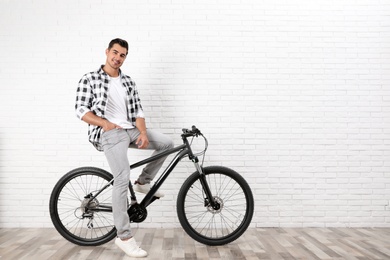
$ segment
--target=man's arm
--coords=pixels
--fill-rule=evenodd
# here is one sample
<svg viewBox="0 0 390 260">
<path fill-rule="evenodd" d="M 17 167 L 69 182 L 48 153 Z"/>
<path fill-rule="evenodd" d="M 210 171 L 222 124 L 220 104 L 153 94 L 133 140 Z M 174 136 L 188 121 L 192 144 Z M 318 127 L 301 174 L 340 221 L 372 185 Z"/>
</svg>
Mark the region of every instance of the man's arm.
<svg viewBox="0 0 390 260">
<path fill-rule="evenodd" d="M 149 141 L 147 136 L 147 132 L 145 120 L 145 116 L 143 111 L 136 84 L 132 81 L 132 85 L 134 89 L 134 96 L 136 111 L 137 109 L 136 116 L 136 120 L 135 124 L 140 133 L 140 135 L 137 140 L 136 143 L 140 149 L 147 148 L 148 144 L 149 146 Z"/>
<path fill-rule="evenodd" d="M 121 127 L 107 120 L 95 115 L 93 112 L 90 111 L 86 113 L 82 118 L 83 121 L 89 124 L 102 127 L 105 132 L 117 128 L 121 128 Z"/>
<path fill-rule="evenodd" d="M 147 148 L 149 141 L 147 135 L 145 119 L 141 117 L 137 117 L 139 118 L 136 118 L 136 128 L 139 130 L 140 134 L 140 135 L 137 140 L 136 143 L 140 149 Z"/>
<path fill-rule="evenodd" d="M 76 95 L 76 99 L 75 108 L 76 116 L 81 120 L 84 116 L 84 115 L 90 111 L 93 96 L 92 89 L 88 80 L 87 75 L 84 75 L 80 80 L 78 86 Z"/>
<path fill-rule="evenodd" d="M 94 114 L 90 109 L 93 98 L 92 87 L 91 89 L 90 82 L 85 74 L 79 82 L 76 97 L 76 105 L 75 103 L 76 114 L 78 118 L 89 124 L 102 127 L 104 131 L 108 131 L 117 128 L 121 128 L 121 127 L 112 123 L 107 120 L 100 117 Z"/>
</svg>

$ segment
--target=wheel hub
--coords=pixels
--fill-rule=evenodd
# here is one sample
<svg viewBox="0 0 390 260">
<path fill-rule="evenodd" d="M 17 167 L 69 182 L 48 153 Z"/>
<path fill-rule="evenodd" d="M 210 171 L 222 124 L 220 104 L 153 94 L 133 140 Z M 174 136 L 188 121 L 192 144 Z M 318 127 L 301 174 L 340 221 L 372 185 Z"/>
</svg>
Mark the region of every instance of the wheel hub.
<svg viewBox="0 0 390 260">
<path fill-rule="evenodd" d="M 207 209 L 210 213 L 214 214 L 218 214 L 222 211 L 224 204 L 223 205 L 223 200 L 220 198 L 216 196 L 215 198 L 214 196 L 214 204 L 215 204 L 213 208 L 210 203 L 207 208 Z"/>
<path fill-rule="evenodd" d="M 76 209 L 74 213 L 76 217 L 80 219 L 87 218 L 93 218 L 93 212 L 88 210 L 93 209 L 97 209 L 95 208 L 99 207 L 99 202 L 96 198 L 92 200 L 90 200 L 90 196 L 88 194 L 81 203 L 80 207 Z"/>
</svg>

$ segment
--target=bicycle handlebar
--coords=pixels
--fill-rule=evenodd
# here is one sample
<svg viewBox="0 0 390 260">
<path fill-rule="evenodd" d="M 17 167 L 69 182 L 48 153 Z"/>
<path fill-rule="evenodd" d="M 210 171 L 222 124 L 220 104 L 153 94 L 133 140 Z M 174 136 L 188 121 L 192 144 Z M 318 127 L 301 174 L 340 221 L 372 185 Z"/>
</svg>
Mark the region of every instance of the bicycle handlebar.
<svg viewBox="0 0 390 260">
<path fill-rule="evenodd" d="M 189 137 L 195 137 L 202 136 L 205 142 L 205 147 L 203 151 L 198 153 L 192 154 L 192 150 L 190 148 L 191 156 L 197 160 L 197 156 L 204 155 L 206 151 L 208 146 L 208 142 L 206 138 L 197 127 L 193 125 L 191 129 L 191 130 L 184 128 L 182 130 L 183 134 L 181 135 L 184 142 L 187 146 L 190 145 L 187 140 L 186 138 Z M 191 142 L 192 144 L 192 141 Z M 204 160 L 204 157 L 203 158 Z M 203 165 L 203 162 L 202 163 Z"/>
<path fill-rule="evenodd" d="M 183 133 L 182 136 L 187 137 L 194 136 L 199 137 L 197 136 L 202 135 L 201 131 L 193 125 L 191 129 L 191 130 L 184 128 L 182 129 Z"/>
</svg>

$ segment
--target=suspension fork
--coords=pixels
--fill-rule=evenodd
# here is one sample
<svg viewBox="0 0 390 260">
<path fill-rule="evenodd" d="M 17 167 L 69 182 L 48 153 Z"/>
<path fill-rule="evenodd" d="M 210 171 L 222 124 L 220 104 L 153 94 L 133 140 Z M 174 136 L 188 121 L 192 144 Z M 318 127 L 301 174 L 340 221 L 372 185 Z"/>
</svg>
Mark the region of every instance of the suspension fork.
<svg viewBox="0 0 390 260">
<path fill-rule="evenodd" d="M 208 202 L 212 207 L 213 209 L 217 209 L 215 208 L 219 206 L 215 203 L 214 198 L 212 194 L 206 179 L 206 176 L 204 172 L 202 167 L 200 166 L 198 162 L 198 158 L 195 156 L 193 156 L 192 160 L 195 166 L 195 167 L 199 174 L 199 179 L 207 198 Z"/>
<path fill-rule="evenodd" d="M 198 157 L 193 154 L 191 147 L 187 139 L 183 134 L 182 137 L 185 146 L 187 147 L 189 159 L 193 162 L 195 167 L 199 174 L 199 179 L 200 181 L 207 198 L 208 202 L 214 209 L 218 207 L 217 203 L 214 202 L 214 199 L 206 179 L 205 174 L 202 168 L 199 164 L 199 162 Z"/>
</svg>

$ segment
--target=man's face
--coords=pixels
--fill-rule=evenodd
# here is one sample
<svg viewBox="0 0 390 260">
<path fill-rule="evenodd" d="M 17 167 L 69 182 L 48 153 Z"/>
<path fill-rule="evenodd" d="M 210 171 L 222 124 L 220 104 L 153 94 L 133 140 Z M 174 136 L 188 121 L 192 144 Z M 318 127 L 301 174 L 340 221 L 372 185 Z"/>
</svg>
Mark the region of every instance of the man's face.
<svg viewBox="0 0 390 260">
<path fill-rule="evenodd" d="M 106 54 L 107 58 L 106 63 L 108 65 L 112 68 L 115 69 L 119 69 L 125 60 L 127 55 L 127 49 L 123 47 L 118 44 L 114 44 L 112 48 L 106 50 Z"/>
</svg>

